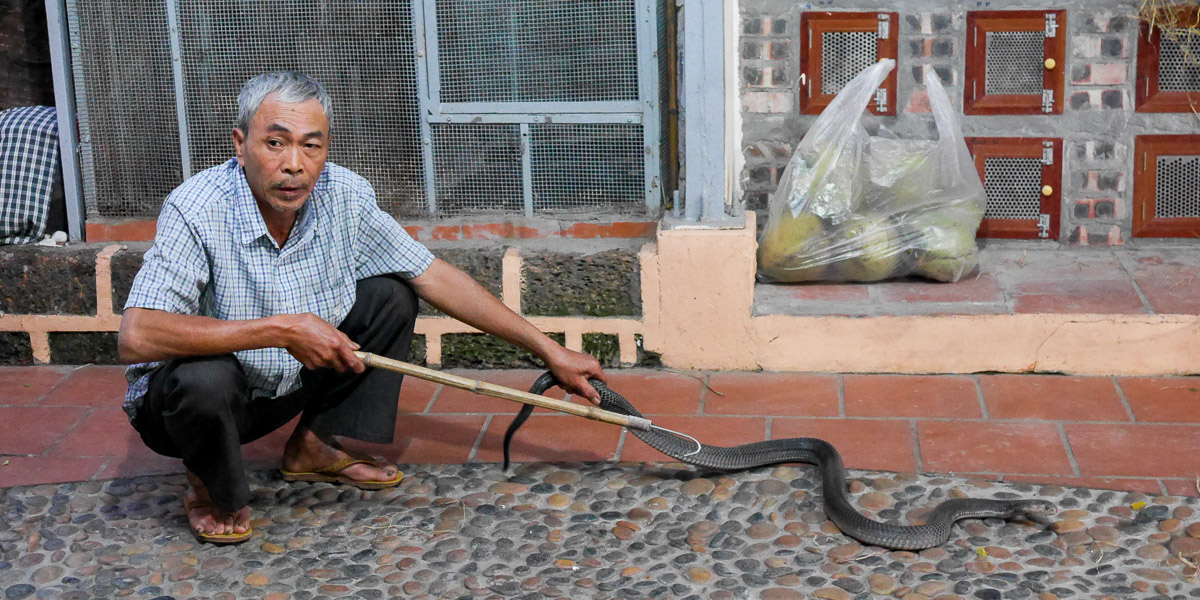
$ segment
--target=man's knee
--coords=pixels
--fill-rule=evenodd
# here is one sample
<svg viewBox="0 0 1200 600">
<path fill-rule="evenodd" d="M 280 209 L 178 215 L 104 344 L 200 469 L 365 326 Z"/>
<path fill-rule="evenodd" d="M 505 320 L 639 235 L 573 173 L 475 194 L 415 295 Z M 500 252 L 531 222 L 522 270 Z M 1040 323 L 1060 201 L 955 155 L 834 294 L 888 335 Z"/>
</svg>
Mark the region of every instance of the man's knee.
<svg viewBox="0 0 1200 600">
<path fill-rule="evenodd" d="M 163 385 L 168 412 L 179 413 L 185 412 L 192 416 L 201 416 L 227 413 L 233 405 L 246 395 L 248 386 L 247 379 L 234 355 L 177 359 L 171 363 Z"/>
<path fill-rule="evenodd" d="M 390 322 L 400 323 L 414 320 L 418 309 L 417 297 L 411 286 L 393 276 L 376 276 L 357 281 L 357 290 L 358 302 L 365 304 L 371 318 L 383 318 Z"/>
</svg>

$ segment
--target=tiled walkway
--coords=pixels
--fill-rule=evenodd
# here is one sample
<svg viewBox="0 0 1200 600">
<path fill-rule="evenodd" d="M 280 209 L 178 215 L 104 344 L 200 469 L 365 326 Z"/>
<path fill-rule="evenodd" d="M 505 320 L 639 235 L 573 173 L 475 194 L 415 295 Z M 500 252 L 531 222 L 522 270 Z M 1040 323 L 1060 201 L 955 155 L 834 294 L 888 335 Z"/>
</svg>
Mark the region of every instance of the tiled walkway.
<svg viewBox="0 0 1200 600">
<path fill-rule="evenodd" d="M 841 449 L 849 468 L 910 472 L 969 474 L 980 478 L 1047 482 L 1194 496 L 1200 494 L 1200 377 L 1123 378 L 1040 375 L 953 375 L 925 376 L 681 372 L 636 369 L 609 371 L 609 383 L 661 426 L 688 433 L 710 444 L 727 445 L 797 436 L 822 437 Z M 0 487 L 180 471 L 178 461 L 157 456 L 144 447 L 119 408 L 125 387 L 121 367 L 0 367 Z M 499 462 L 503 432 L 520 406 L 409 378 L 402 391 L 396 443 L 369 448 L 401 463 Z M 538 411 L 514 443 L 514 460 L 522 462 L 593 461 L 660 461 L 666 458 L 616 426 Z M 247 446 L 248 468 L 273 468 L 290 427 Z M 537 375 L 535 371 L 459 371 L 467 376 L 524 390 Z"/>
</svg>

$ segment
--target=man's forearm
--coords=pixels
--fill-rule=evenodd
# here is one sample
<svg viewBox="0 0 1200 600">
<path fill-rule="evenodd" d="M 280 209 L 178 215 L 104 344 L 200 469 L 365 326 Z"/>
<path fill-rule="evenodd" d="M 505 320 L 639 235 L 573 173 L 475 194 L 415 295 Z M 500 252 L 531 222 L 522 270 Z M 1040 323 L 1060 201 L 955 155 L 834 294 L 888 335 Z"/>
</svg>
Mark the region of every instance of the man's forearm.
<svg viewBox="0 0 1200 600">
<path fill-rule="evenodd" d="M 121 359 L 127 363 L 157 361 L 192 356 L 208 356 L 258 348 L 282 346 L 286 333 L 285 323 L 275 317 L 242 321 L 228 321 L 206 317 L 175 314 L 157 310 L 130 308 L 123 315 L 118 342 Z"/>
<path fill-rule="evenodd" d="M 411 281 L 418 296 L 442 312 L 486 333 L 495 335 L 546 359 L 548 354 L 560 346 L 519 315 L 515 313 L 463 271 L 437 258 L 426 272 Z"/>
</svg>

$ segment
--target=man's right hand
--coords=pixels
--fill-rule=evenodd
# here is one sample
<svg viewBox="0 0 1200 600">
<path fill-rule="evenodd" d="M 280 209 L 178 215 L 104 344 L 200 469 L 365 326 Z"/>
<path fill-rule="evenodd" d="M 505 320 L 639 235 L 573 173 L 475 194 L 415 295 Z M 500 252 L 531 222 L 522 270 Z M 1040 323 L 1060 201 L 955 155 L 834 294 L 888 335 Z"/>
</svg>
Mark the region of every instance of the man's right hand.
<svg viewBox="0 0 1200 600">
<path fill-rule="evenodd" d="M 332 368 L 340 372 L 352 371 L 361 374 L 365 369 L 365 365 L 353 352 L 360 347 L 339 329 L 311 313 L 283 315 L 276 316 L 284 330 L 284 342 L 282 346 L 306 368 L 312 370 L 320 368 Z"/>
</svg>

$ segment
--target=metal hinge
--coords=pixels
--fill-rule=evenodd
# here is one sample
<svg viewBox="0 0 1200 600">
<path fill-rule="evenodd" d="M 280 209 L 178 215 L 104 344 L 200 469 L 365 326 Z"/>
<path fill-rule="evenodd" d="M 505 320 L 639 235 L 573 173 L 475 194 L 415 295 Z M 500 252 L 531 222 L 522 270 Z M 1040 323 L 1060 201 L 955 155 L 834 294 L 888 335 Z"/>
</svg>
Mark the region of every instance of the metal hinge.
<svg viewBox="0 0 1200 600">
<path fill-rule="evenodd" d="M 1053 13 L 1047 13 L 1045 16 L 1045 38 L 1055 38 L 1058 27 L 1057 15 Z"/>
<path fill-rule="evenodd" d="M 890 34 L 890 15 L 882 13 L 878 15 L 878 39 L 887 39 Z"/>
<path fill-rule="evenodd" d="M 1045 238 L 1049 237 L 1049 232 L 1051 221 L 1051 215 L 1043 213 L 1039 215 L 1038 221 L 1039 237 L 1041 238 Z"/>
<path fill-rule="evenodd" d="M 1054 94 L 1053 90 L 1043 90 L 1042 97 L 1042 112 L 1047 113 L 1052 112 L 1054 104 Z"/>
<path fill-rule="evenodd" d="M 1047 141 L 1043 142 L 1043 146 L 1042 163 L 1045 165 L 1052 165 L 1053 161 L 1054 151 L 1052 142 Z"/>
<path fill-rule="evenodd" d="M 888 110 L 887 105 L 887 89 L 876 89 L 875 97 L 876 109 L 881 112 L 885 112 Z"/>
</svg>

